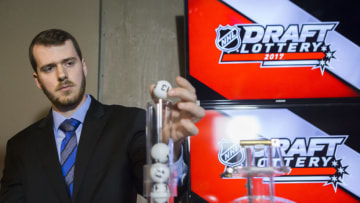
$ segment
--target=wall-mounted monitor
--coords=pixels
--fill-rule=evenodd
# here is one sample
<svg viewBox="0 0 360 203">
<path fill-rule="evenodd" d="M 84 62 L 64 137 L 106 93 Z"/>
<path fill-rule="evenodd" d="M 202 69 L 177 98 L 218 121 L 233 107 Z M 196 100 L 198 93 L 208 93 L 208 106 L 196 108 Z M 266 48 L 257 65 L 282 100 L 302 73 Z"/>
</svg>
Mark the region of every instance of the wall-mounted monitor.
<svg viewBox="0 0 360 203">
<path fill-rule="evenodd" d="M 278 102 L 282 103 L 294 101 L 304 103 L 325 102 L 360 102 L 360 69 L 358 61 L 360 54 L 360 31 L 357 27 L 359 23 L 359 7 L 351 1 L 320 0 L 315 2 L 309 0 L 305 1 L 295 0 L 291 1 L 281 0 L 270 1 L 266 0 L 187 0 L 185 12 L 187 29 L 187 77 L 197 89 L 198 97 L 201 101 L 243 102 L 262 101 Z"/>
<path fill-rule="evenodd" d="M 360 168 L 360 127 L 359 123 L 360 105 L 339 104 L 335 105 L 315 105 L 289 105 L 285 107 L 278 105 L 233 105 L 224 107 L 214 106 L 206 106 L 206 115 L 197 125 L 199 129 L 199 134 L 190 138 L 190 187 L 191 191 L 190 202 L 202 203 L 209 202 L 231 202 L 248 194 L 246 185 L 247 181 L 246 177 L 222 177 L 221 174 L 226 172 L 229 168 L 246 167 L 246 148 L 239 145 L 241 139 L 262 140 L 279 139 L 282 156 L 284 164 L 292 169 L 289 174 L 274 177 L 275 185 L 275 196 L 296 202 L 360 202 L 359 174 Z M 264 167 L 263 148 L 259 148 L 253 156 L 255 164 L 260 169 Z M 258 180 L 264 185 L 270 183 L 265 178 L 259 176 Z M 274 155 L 273 162 L 274 166 L 281 161 Z"/>
</svg>

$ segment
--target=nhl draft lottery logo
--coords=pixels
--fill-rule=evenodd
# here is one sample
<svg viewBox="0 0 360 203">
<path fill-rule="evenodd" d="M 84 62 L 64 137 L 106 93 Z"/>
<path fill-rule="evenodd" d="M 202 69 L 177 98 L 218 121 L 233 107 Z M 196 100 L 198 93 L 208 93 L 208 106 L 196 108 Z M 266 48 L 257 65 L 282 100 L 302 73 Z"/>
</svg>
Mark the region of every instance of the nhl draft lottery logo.
<svg viewBox="0 0 360 203">
<path fill-rule="evenodd" d="M 330 68 L 330 61 L 335 58 L 334 51 L 330 49 L 330 45 L 325 41 L 329 32 L 333 32 L 339 22 L 329 22 L 327 23 L 297 24 L 291 24 L 286 27 L 279 25 L 241 24 L 237 24 L 232 26 L 228 25 L 224 26 L 220 25 L 216 30 L 216 38 L 215 42 L 216 46 L 221 52 L 219 63 L 261 63 L 261 68 L 270 67 L 274 68 L 279 67 L 312 67 L 312 69 L 320 69 L 322 76 L 326 68 Z"/>
<path fill-rule="evenodd" d="M 325 186 L 332 185 L 335 192 L 337 191 L 338 184 L 343 183 L 344 185 L 343 179 L 344 175 L 350 175 L 347 171 L 348 165 L 344 164 L 346 157 L 339 158 L 336 153 L 339 148 L 342 148 L 348 136 L 338 136 L 333 136 L 301 137 L 297 137 L 292 140 L 288 138 L 277 138 L 280 143 L 280 151 L 282 155 L 282 160 L 278 157 L 277 152 L 273 152 L 273 166 L 279 166 L 279 163 L 282 161 L 284 165 L 291 168 L 291 172 L 286 175 L 275 177 L 273 181 L 280 183 L 323 183 Z M 224 172 L 229 168 L 234 168 L 244 166 L 245 162 L 244 150 L 239 143 L 234 143 L 229 140 L 223 139 L 218 143 L 219 145 L 218 159 L 225 167 Z M 255 161 L 254 165 L 260 167 L 264 167 L 264 153 L 257 151 L 253 156 Z"/>
<path fill-rule="evenodd" d="M 239 49 L 241 44 L 240 33 L 240 28 L 236 26 L 230 26 L 228 25 L 224 27 L 220 25 L 218 29 L 216 29 L 217 34 L 216 41 L 217 42 L 216 45 L 219 50 L 229 53 L 235 51 Z"/>
<path fill-rule="evenodd" d="M 242 165 L 245 159 L 245 155 L 244 150 L 238 143 L 233 143 L 232 141 L 224 139 L 222 139 L 219 143 L 219 147 L 218 158 L 221 163 L 226 166 L 234 167 L 237 166 Z"/>
</svg>

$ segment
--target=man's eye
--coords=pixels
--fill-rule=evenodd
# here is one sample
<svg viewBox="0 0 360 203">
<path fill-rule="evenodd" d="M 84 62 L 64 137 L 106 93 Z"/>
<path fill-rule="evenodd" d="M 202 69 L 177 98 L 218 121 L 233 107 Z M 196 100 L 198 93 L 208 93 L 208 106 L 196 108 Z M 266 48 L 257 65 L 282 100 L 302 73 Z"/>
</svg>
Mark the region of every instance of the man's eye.
<svg viewBox="0 0 360 203">
<path fill-rule="evenodd" d="M 50 72 L 55 69 L 54 68 L 53 66 L 45 66 L 47 67 L 43 67 L 42 70 L 44 72 Z"/>
<path fill-rule="evenodd" d="M 70 67 L 74 65 L 74 61 L 69 61 L 65 63 L 65 65 L 66 67 Z"/>
</svg>

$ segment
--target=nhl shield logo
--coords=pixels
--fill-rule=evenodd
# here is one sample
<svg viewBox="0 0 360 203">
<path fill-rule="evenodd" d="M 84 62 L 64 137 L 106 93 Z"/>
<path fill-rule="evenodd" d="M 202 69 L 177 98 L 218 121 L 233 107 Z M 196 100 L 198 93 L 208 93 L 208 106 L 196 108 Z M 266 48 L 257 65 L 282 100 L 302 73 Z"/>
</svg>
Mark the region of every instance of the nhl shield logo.
<svg viewBox="0 0 360 203">
<path fill-rule="evenodd" d="M 228 140 L 224 139 L 218 143 L 219 145 L 219 147 L 218 158 L 221 163 L 227 166 L 228 166 L 232 167 L 241 165 L 244 162 L 245 158 L 245 154 L 243 148 L 242 149 L 239 143 L 234 143 Z"/>
<path fill-rule="evenodd" d="M 219 26 L 216 30 L 216 34 L 217 34 L 215 43 L 218 49 L 224 52 L 230 53 L 239 49 L 241 44 L 240 33 L 240 28 L 236 26 L 228 26 L 230 25 L 225 26 L 219 25 Z"/>
</svg>

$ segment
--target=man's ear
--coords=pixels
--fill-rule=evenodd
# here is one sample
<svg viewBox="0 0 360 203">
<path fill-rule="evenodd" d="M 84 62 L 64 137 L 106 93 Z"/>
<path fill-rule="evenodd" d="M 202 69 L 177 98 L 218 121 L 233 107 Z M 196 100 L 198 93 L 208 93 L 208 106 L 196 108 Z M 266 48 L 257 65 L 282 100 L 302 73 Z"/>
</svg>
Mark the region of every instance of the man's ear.
<svg viewBox="0 0 360 203">
<path fill-rule="evenodd" d="M 38 74 L 34 72 L 33 75 L 34 79 L 36 84 L 39 89 L 42 89 L 42 87 L 39 81 Z"/>
<path fill-rule="evenodd" d="M 86 63 L 84 57 L 81 62 L 82 62 L 82 63 L 83 72 L 86 78 L 87 75 L 87 68 Z"/>
</svg>

